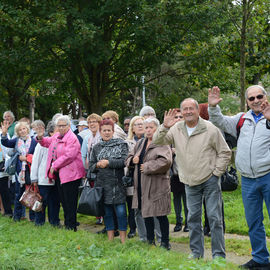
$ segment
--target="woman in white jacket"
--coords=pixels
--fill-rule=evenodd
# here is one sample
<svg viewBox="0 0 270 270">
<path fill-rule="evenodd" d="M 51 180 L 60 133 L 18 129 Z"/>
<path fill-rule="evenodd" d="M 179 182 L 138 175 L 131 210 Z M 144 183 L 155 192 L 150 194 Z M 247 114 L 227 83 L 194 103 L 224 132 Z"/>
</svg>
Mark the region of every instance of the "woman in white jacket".
<svg viewBox="0 0 270 270">
<path fill-rule="evenodd" d="M 54 180 L 49 179 L 46 175 L 46 168 L 48 152 L 48 148 L 43 147 L 39 144 L 37 144 L 33 157 L 31 169 L 31 182 L 38 186 L 41 195 L 43 199 L 43 209 L 41 212 L 37 212 L 35 218 L 35 225 L 43 225 L 45 222 L 45 213 L 47 205 L 48 207 L 48 219 L 50 224 L 54 226 L 59 226 L 60 222 L 59 216 L 60 204 L 59 196 L 57 188 L 55 184 Z M 47 124 L 47 132 L 49 136 L 53 136 L 56 131 L 55 123 L 52 121 Z M 45 128 L 45 125 L 37 128 Z"/>
</svg>

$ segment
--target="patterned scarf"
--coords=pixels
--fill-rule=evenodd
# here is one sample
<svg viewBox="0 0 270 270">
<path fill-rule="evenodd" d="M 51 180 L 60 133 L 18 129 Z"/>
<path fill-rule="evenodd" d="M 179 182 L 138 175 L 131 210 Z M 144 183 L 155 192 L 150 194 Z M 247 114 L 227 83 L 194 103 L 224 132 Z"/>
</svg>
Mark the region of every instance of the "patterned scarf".
<svg viewBox="0 0 270 270">
<path fill-rule="evenodd" d="M 98 162 L 100 160 L 106 159 L 107 160 L 112 159 L 116 159 L 121 158 L 122 154 L 122 149 L 121 144 L 126 143 L 121 139 L 112 139 L 108 141 L 101 141 L 100 144 L 102 147 L 101 151 L 100 152 L 97 157 Z"/>
<path fill-rule="evenodd" d="M 18 147 L 17 151 L 21 154 L 19 155 L 25 156 L 27 155 L 31 144 L 31 137 L 27 135 L 26 140 L 21 139 L 23 138 L 18 138 L 18 142 L 17 147 Z M 20 184 L 25 184 L 25 172 L 27 163 L 26 161 L 22 161 L 22 167 L 18 177 L 18 180 Z"/>
</svg>

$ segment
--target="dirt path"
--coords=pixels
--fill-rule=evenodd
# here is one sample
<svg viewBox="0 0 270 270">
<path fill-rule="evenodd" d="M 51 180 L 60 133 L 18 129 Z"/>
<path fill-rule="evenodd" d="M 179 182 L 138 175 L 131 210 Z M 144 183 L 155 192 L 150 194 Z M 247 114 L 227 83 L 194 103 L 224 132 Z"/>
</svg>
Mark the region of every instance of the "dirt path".
<svg viewBox="0 0 270 270">
<path fill-rule="evenodd" d="M 250 260 L 252 256 L 239 256 L 232 252 L 226 252 L 227 260 L 233 263 L 238 264 L 242 264 Z M 171 242 L 173 252 L 174 251 L 176 251 L 182 253 L 190 254 L 189 244 L 187 243 L 179 243 Z M 96 225 L 81 224 L 78 228 L 81 230 L 86 230 L 90 232 L 95 233 L 100 230 L 104 228 L 102 227 L 104 226 Z M 188 238 L 188 233 L 182 232 L 184 231 L 177 232 L 173 232 L 173 229 L 175 225 L 170 225 L 170 237 L 173 238 L 185 237 Z M 225 234 L 225 239 L 230 239 L 249 240 L 248 236 L 244 236 L 233 234 Z M 210 260 L 212 259 L 211 250 L 209 249 L 205 249 L 205 259 Z"/>
</svg>

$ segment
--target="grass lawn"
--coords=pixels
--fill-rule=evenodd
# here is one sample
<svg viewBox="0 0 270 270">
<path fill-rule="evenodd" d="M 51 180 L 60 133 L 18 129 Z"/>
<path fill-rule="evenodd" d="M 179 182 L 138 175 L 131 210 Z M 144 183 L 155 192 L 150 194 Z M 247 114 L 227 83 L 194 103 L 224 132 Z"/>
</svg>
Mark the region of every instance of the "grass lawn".
<svg viewBox="0 0 270 270">
<path fill-rule="evenodd" d="M 106 236 L 93 234 L 86 231 L 73 232 L 62 229 L 53 228 L 47 224 L 41 227 L 37 227 L 27 221 L 23 221 L 16 223 L 9 219 L 4 217 L 0 217 L 0 269 L 14 269 L 27 270 L 36 269 L 40 270 L 45 269 L 71 269 L 118 269 L 182 269 L 238 269 L 234 264 L 227 263 L 223 260 L 206 261 L 202 260 L 189 260 L 186 255 L 172 251 L 168 252 L 158 247 L 149 246 L 134 239 L 127 241 L 125 245 L 120 244 L 120 240 L 116 238 L 114 242 L 108 242 Z"/>
</svg>

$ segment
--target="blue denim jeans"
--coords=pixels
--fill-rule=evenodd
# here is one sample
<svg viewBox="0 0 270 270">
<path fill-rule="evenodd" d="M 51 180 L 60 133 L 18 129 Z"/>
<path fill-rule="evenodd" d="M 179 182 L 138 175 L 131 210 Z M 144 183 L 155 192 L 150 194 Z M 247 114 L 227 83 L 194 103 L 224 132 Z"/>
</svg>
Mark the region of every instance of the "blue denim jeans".
<svg viewBox="0 0 270 270">
<path fill-rule="evenodd" d="M 252 248 L 252 252 L 253 260 L 259 263 L 264 264 L 269 262 L 269 254 L 266 243 L 266 235 L 264 226 L 263 221 L 264 218 L 263 213 L 263 202 L 264 200 L 270 217 L 270 173 L 269 173 L 261 177 L 255 178 L 249 178 L 242 176 L 242 195 L 246 218 L 249 229 L 249 235 Z"/>
<path fill-rule="evenodd" d="M 39 185 L 38 187 L 39 187 L 40 194 L 42 197 L 43 205 L 43 209 L 41 212 L 37 212 L 35 218 L 35 224 L 38 225 L 43 225 L 45 222 L 45 216 L 47 205 L 48 207 L 48 219 L 50 224 L 56 226 L 60 224 L 59 214 L 60 206 L 60 201 L 58 192 L 57 187 L 56 185 L 50 186 Z"/>
<path fill-rule="evenodd" d="M 204 239 L 202 223 L 202 208 L 203 198 L 205 198 L 207 213 L 210 226 L 211 234 L 212 258 L 221 257 L 225 258 L 225 245 L 223 228 L 222 219 L 222 199 L 220 179 L 216 176 L 212 176 L 205 182 L 199 185 L 193 186 L 185 186 L 187 202 L 188 212 L 188 226 L 190 230 L 190 247 L 192 254 L 194 258 L 200 258 L 204 257 Z"/>
<path fill-rule="evenodd" d="M 104 221 L 106 228 L 107 231 L 110 231 L 115 229 L 114 226 L 113 213 L 113 209 L 115 209 L 116 214 L 118 222 L 118 229 L 121 231 L 127 231 L 127 221 L 126 204 L 124 203 L 122 204 L 115 204 L 117 205 L 105 204 L 104 206 L 105 212 Z"/>
</svg>

